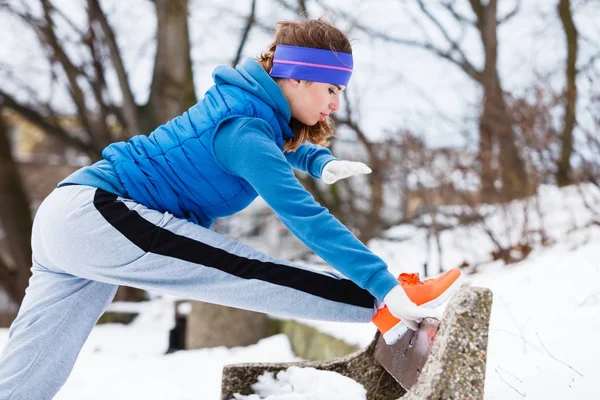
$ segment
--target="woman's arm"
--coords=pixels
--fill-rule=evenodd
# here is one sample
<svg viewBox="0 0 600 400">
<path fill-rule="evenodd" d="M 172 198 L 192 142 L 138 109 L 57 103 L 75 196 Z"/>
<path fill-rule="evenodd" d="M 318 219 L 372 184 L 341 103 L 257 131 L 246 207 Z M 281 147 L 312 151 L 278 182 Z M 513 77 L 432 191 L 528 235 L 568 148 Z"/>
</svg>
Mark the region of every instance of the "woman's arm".
<svg viewBox="0 0 600 400">
<path fill-rule="evenodd" d="M 215 152 L 219 161 L 225 169 L 248 181 L 273 210 L 288 229 L 324 260 L 358 285 L 373 294 L 381 302 L 385 296 L 399 282 L 389 271 L 384 261 L 373 253 L 361 242 L 325 208 L 318 204 L 297 180 L 290 165 L 282 152 L 275 143 L 273 131 L 265 121 L 254 118 L 237 118 L 227 122 L 219 128 L 215 141 Z"/>
<path fill-rule="evenodd" d="M 285 152 L 284 155 L 290 165 L 296 169 L 307 173 L 316 179 L 321 179 L 323 168 L 330 161 L 337 160 L 327 148 L 321 147 L 311 144 L 302 144 L 299 148 L 292 152 Z"/>
</svg>

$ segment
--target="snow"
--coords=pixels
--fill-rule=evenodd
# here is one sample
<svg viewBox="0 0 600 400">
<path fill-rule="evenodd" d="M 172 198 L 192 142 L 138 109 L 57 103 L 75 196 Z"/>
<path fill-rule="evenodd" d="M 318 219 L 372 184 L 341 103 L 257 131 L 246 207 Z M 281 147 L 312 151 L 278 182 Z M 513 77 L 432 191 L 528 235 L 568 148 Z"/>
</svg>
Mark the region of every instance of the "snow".
<svg viewBox="0 0 600 400">
<path fill-rule="evenodd" d="M 464 259 L 478 264 L 477 273 L 465 275 L 467 284 L 491 288 L 495 296 L 490 324 L 485 399 L 543 399 L 564 398 L 595 399 L 600 388 L 600 345 L 596 337 L 600 329 L 600 237 L 600 189 L 590 185 L 562 188 L 542 187 L 538 196 L 541 219 L 530 216 L 528 223 L 537 227 L 541 220 L 554 243 L 544 248 L 537 246 L 525 260 L 508 266 L 490 259 L 490 239 L 479 229 L 471 229 L 467 236 L 466 227 L 444 232 L 441 238 L 443 244 L 442 261 L 447 268 Z M 154 294 L 151 301 L 137 304 L 115 303 L 110 307 L 116 311 L 136 311 L 140 314 L 130 325 L 110 324 L 96 326 L 84 346 L 70 378 L 57 396 L 57 400 L 86 399 L 218 399 L 220 394 L 221 370 L 224 365 L 245 362 L 287 362 L 296 360 L 287 337 L 278 335 L 264 339 L 252 346 L 227 349 L 222 347 L 165 354 L 169 332 L 174 322 L 175 299 Z M 336 393 L 346 399 L 364 399 L 364 388 L 332 372 L 293 368 L 274 376 L 263 376 L 255 387 L 256 395 L 238 399 L 332 399 Z M 423 261 L 429 258 L 432 266 L 437 266 L 436 249 L 427 247 L 425 230 L 400 226 L 389 230 L 388 236 L 402 237 L 403 241 L 372 240 L 370 247 L 387 261 L 394 272 L 409 271 L 422 272 Z M 352 344 L 363 347 L 371 341 L 376 329 L 370 324 L 352 324 L 301 321 Z M 514 237 L 511 232 L 506 233 L 506 215 L 524 209 L 523 202 L 516 202 L 504 209 L 489 208 L 486 223 L 491 230 L 505 233 L 505 240 Z M 0 349 L 7 342 L 8 330 L 0 328 Z M 514 214 L 512 221 L 521 220 Z M 584 194 L 588 207 L 582 200 Z"/>
<path fill-rule="evenodd" d="M 572 243 L 561 244 L 531 256 L 530 260 L 507 268 L 497 265 L 488 272 L 473 276 L 473 284 L 494 288 L 494 302 L 490 330 L 486 389 L 487 399 L 519 398 L 521 392 L 529 398 L 569 398 L 588 399 L 597 398 L 600 374 L 597 335 L 600 330 L 600 321 L 597 317 L 600 307 L 599 289 L 600 267 L 598 260 L 598 245 L 600 241 L 600 230 L 596 228 L 596 232 L 590 235 L 585 242 L 573 250 Z"/>
<path fill-rule="evenodd" d="M 150 339 L 162 339 L 161 346 L 155 347 L 146 341 L 146 336 L 153 328 L 143 332 L 122 332 L 128 328 L 114 329 L 108 327 L 90 339 L 92 344 L 80 357 L 75 370 L 67 384 L 56 398 L 57 400 L 76 399 L 190 399 L 218 399 L 220 394 L 221 368 L 227 364 L 246 362 L 268 362 L 278 360 L 294 360 L 288 340 L 281 334 L 263 340 L 256 345 L 243 348 L 228 349 L 221 347 L 205 350 L 178 352 L 163 356 L 165 341 L 165 330 L 149 333 Z M 107 345 L 107 341 L 121 343 L 114 346 Z"/>
<path fill-rule="evenodd" d="M 56 400 L 87 399 L 179 399 L 183 400 L 218 399 L 220 395 L 221 370 L 224 365 L 247 362 L 296 361 L 287 338 L 283 334 L 269 337 L 252 346 L 228 349 L 222 347 L 165 354 L 168 346 L 168 335 L 174 321 L 174 299 L 169 297 L 155 297 L 152 301 L 136 304 L 114 303 L 110 309 L 117 311 L 139 311 L 140 315 L 130 325 L 114 324 L 99 325 L 93 330 L 80 355 L 73 372 L 67 383 L 55 398 Z M 0 348 L 7 340 L 7 328 L 0 331 Z"/>
<path fill-rule="evenodd" d="M 299 400 L 303 399 L 320 400 L 328 400 L 336 398 L 347 400 L 364 400 L 366 396 L 366 390 L 362 385 L 349 378 L 334 372 L 317 370 L 313 368 L 290 367 L 286 370 L 278 372 L 276 376 L 272 373 L 267 372 L 259 378 L 257 383 L 252 386 L 256 394 L 245 396 L 235 394 L 235 400 L 259 400 L 263 399 L 276 400 Z"/>
</svg>

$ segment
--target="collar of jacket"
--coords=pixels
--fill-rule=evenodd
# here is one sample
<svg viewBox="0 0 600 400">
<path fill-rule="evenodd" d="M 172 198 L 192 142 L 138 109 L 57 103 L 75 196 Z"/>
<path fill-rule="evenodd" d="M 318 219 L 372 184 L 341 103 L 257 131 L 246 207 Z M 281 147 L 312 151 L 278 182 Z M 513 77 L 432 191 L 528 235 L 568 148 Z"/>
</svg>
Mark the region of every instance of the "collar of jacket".
<svg viewBox="0 0 600 400">
<path fill-rule="evenodd" d="M 268 74 L 256 60 L 249 58 L 234 68 L 224 65 L 216 67 L 213 73 L 213 77 L 215 84 L 228 84 L 236 86 L 254 95 L 274 110 L 279 124 L 282 130 L 283 140 L 296 137 L 289 126 L 291 118 L 291 110 L 285 97 L 279 86 Z"/>
</svg>

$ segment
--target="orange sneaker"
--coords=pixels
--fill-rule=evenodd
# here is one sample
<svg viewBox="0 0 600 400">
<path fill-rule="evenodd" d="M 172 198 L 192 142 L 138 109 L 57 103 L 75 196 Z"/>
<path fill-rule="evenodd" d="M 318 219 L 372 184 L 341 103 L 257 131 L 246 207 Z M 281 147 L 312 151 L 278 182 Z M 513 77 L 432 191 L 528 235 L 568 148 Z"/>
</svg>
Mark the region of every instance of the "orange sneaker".
<svg viewBox="0 0 600 400">
<path fill-rule="evenodd" d="M 399 275 L 398 280 L 409 297 L 416 305 L 431 308 L 436 308 L 447 300 L 459 290 L 462 273 L 457 269 L 452 269 L 435 278 L 420 281 L 418 273 L 403 273 Z M 372 321 L 378 328 L 387 344 L 393 344 L 406 332 L 408 328 L 402 321 L 391 314 L 386 306 L 378 310 Z"/>
</svg>

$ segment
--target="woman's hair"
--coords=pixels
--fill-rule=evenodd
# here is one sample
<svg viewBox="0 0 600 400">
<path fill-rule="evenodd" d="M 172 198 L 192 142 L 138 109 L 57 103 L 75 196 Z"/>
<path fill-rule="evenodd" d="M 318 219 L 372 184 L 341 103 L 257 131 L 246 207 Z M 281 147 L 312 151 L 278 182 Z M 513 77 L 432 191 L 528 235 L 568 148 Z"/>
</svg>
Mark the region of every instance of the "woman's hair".
<svg viewBox="0 0 600 400">
<path fill-rule="evenodd" d="M 274 53 L 277 45 L 287 45 L 323 49 L 352 54 L 351 42 L 344 33 L 322 18 L 303 21 L 282 21 L 278 22 L 274 41 L 265 52 L 259 55 L 256 59 L 263 68 L 269 73 L 272 69 Z M 329 138 L 333 136 L 333 123 L 328 116 L 324 121 L 320 121 L 313 126 L 307 126 L 294 118 L 290 121 L 290 126 L 296 137 L 285 140 L 284 151 L 294 151 L 303 143 L 307 141 L 316 144 L 326 146 Z"/>
</svg>

